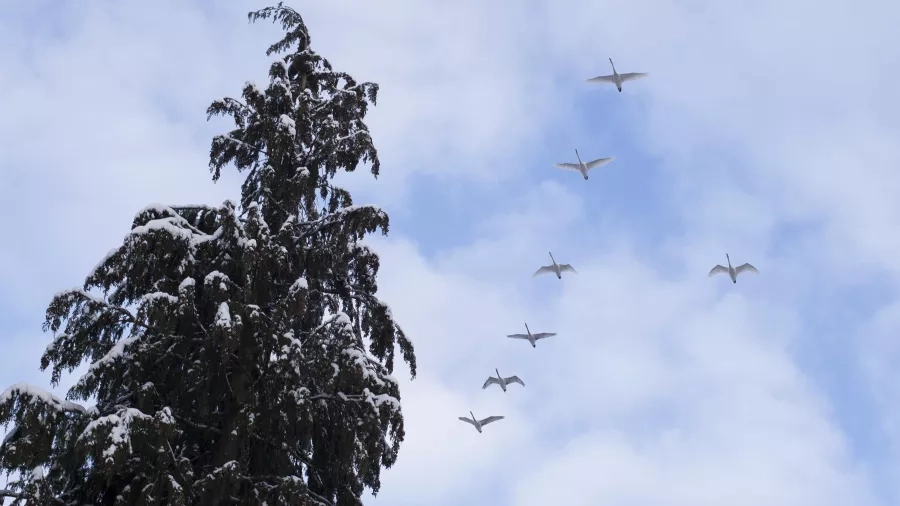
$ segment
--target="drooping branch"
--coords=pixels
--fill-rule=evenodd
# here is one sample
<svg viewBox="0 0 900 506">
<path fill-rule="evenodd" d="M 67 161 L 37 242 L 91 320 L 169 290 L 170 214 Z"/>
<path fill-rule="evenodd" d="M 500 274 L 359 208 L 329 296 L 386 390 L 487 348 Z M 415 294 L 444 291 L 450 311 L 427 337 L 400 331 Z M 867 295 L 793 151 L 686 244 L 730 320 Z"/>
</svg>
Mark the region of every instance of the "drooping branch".
<svg viewBox="0 0 900 506">
<path fill-rule="evenodd" d="M 19 493 L 15 492 L 11 490 L 4 489 L 0 489 L 0 497 L 7 497 L 17 499 L 24 499 L 26 495 Z"/>
</svg>

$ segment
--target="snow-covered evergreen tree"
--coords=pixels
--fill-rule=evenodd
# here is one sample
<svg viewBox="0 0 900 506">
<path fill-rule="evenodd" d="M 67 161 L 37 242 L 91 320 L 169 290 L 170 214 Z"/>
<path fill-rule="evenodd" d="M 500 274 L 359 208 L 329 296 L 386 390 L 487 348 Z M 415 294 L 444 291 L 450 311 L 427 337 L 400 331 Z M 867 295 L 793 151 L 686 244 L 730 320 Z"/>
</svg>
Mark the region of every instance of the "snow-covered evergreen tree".
<svg viewBox="0 0 900 506">
<path fill-rule="evenodd" d="M 207 114 L 231 116 L 237 128 L 212 142 L 210 167 L 215 180 L 228 164 L 247 172 L 239 206 L 151 206 L 138 213 L 123 244 L 109 253 L 86 279 L 83 287 L 56 294 L 47 311 L 45 327 L 56 335 L 40 361 L 57 385 L 61 375 L 88 361 L 90 367 L 62 400 L 34 386 L 15 384 L 0 395 L 0 422 L 11 428 L 0 450 L 0 469 L 20 475 L 1 494 L 29 504 L 89 505 L 357 505 L 365 488 L 378 492 L 381 469 L 394 463 L 404 434 L 397 381 L 391 376 L 397 347 L 415 377 L 414 349 L 375 294 L 378 256 L 359 241 L 368 233 L 388 230 L 388 215 L 375 207 L 354 205 L 348 192 L 331 184 L 334 175 L 368 161 L 377 178 L 379 161 L 364 119 L 369 101 L 374 104 L 378 86 L 354 81 L 311 50 L 308 32 L 299 13 L 280 4 L 250 14 L 250 20 L 272 19 L 284 27 L 285 37 L 270 47 L 267 54 L 284 54 L 271 65 L 269 86 L 263 91 L 248 82 L 242 98 L 214 101 Z M 76 404 L 96 398 L 96 406 Z"/>
</svg>

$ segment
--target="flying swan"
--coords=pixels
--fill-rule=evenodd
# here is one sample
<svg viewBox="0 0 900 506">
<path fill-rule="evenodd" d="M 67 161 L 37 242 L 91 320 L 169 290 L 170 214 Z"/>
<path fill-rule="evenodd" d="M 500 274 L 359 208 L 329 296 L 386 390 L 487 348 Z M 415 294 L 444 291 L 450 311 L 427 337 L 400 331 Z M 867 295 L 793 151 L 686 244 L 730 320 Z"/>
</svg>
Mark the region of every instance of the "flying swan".
<svg viewBox="0 0 900 506">
<path fill-rule="evenodd" d="M 536 348 L 536 341 L 542 339 L 548 338 L 556 335 L 556 333 L 541 333 L 533 334 L 528 327 L 527 323 L 525 323 L 526 329 L 527 334 L 514 334 L 506 336 L 509 338 L 520 339 L 526 340 L 531 344 L 533 348 Z"/>
<path fill-rule="evenodd" d="M 470 411 L 472 418 L 464 417 L 459 417 L 459 420 L 466 422 L 474 426 L 479 433 L 482 433 L 482 428 L 483 426 L 496 421 L 504 419 L 504 416 L 491 416 L 481 420 L 477 420 L 472 412 Z"/>
<path fill-rule="evenodd" d="M 540 275 L 550 273 L 554 273 L 560 280 L 562 272 L 567 272 L 578 273 L 570 264 L 558 264 L 553 257 L 552 252 L 548 254 L 550 254 L 552 265 L 544 266 L 540 267 L 532 276 L 535 277 Z"/>
<path fill-rule="evenodd" d="M 579 172 L 582 174 L 585 180 L 589 180 L 588 172 L 592 169 L 606 164 L 614 160 L 614 157 L 601 158 L 584 163 L 581 159 L 577 149 L 575 150 L 578 163 L 559 163 L 555 164 L 559 169 L 571 170 Z"/>
<path fill-rule="evenodd" d="M 497 369 L 494 370 L 497 374 L 497 378 L 492 376 L 487 379 L 483 385 L 483 389 L 487 389 L 490 385 L 495 384 L 499 385 L 503 391 L 503 392 L 507 392 L 507 386 L 512 383 L 517 383 L 524 387 L 525 385 L 523 381 L 519 377 L 514 375 L 506 378 L 502 377 L 499 373 Z"/>
<path fill-rule="evenodd" d="M 726 257 L 728 265 L 727 268 L 725 266 L 719 265 L 714 266 L 709 272 L 708 277 L 711 277 L 717 274 L 723 273 L 727 273 L 733 282 L 736 283 L 738 275 L 744 272 L 758 273 L 757 269 L 749 263 L 745 263 L 737 267 L 733 267 L 730 262 L 730 258 L 726 252 Z"/>
<path fill-rule="evenodd" d="M 600 76 L 585 80 L 586 82 L 593 83 L 614 83 L 620 93 L 622 90 L 622 85 L 624 82 L 639 79 L 647 76 L 647 73 L 629 73 L 621 74 L 617 73 L 611 58 L 609 58 L 613 72 L 613 74 L 604 76 Z"/>
</svg>

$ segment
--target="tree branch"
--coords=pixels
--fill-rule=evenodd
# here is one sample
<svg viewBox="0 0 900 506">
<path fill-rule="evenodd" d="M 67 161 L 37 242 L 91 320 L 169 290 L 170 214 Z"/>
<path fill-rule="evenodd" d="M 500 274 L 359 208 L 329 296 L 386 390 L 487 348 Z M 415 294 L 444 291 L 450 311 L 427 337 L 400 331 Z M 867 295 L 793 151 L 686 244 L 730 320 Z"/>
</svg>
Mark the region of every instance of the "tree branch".
<svg viewBox="0 0 900 506">
<path fill-rule="evenodd" d="M 14 492 L 10 490 L 6 489 L 0 489 L 0 497 L 8 497 L 16 499 L 24 499 L 25 495 L 20 493 Z"/>
</svg>

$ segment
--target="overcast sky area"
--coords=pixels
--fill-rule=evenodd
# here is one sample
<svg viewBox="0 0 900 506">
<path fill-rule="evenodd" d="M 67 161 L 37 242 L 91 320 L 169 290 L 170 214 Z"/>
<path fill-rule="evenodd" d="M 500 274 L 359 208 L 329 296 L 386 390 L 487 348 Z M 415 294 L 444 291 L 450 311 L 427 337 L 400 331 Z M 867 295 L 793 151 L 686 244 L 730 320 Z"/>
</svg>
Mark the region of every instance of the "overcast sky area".
<svg viewBox="0 0 900 506">
<path fill-rule="evenodd" d="M 313 49 L 359 80 L 378 82 L 382 90 L 369 122 L 383 165 L 378 181 L 362 170 L 341 179 L 360 204 L 377 204 L 391 214 L 391 235 L 370 240 L 382 258 L 379 292 L 417 348 L 419 377 L 398 369 L 408 437 L 373 506 L 594 506 L 890 506 L 900 502 L 900 97 L 900 3 L 887 0 L 616 0 L 292 1 L 311 31 Z M 241 176 L 231 169 L 214 185 L 207 168 L 211 137 L 231 127 L 225 120 L 205 121 L 210 101 L 239 94 L 245 80 L 267 84 L 265 48 L 280 34 L 269 22 L 247 24 L 246 13 L 270 2 L 155 1 L 9 2 L 0 9 L 0 205 L 4 212 L 0 259 L 0 389 L 22 380 L 50 388 L 38 361 L 51 336 L 40 331 L 44 310 L 55 292 L 82 284 L 85 274 L 127 234 L 134 214 L 149 203 L 218 205 L 237 196 Z M 617 157 L 586 180 L 552 164 L 574 161 L 576 147 L 583 158 Z M 728 253 L 735 264 L 750 262 L 761 271 L 732 281 L 706 273 Z M 584 79 L 610 73 L 609 56 L 620 72 L 649 72 L 650 77 L 623 86 L 586 84 Z M 494 369 L 523 378 L 526 388 L 480 389 Z M 531 278 L 550 258 L 576 266 L 577 276 Z M 558 332 L 535 348 L 502 336 L 523 331 L 526 321 L 534 332 Z M 481 434 L 456 419 L 472 410 L 476 416 L 505 415 Z M 61 397 L 72 379 L 54 390 Z"/>
</svg>

